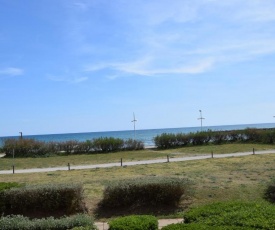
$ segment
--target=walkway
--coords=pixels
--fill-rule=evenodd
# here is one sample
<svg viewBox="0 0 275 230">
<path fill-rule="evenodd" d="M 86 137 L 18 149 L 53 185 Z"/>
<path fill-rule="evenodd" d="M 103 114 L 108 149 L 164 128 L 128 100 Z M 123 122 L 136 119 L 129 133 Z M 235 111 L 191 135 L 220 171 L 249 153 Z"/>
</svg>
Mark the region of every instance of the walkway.
<svg viewBox="0 0 275 230">
<path fill-rule="evenodd" d="M 159 229 L 160 229 L 165 226 L 172 224 L 181 223 L 183 222 L 183 219 L 159 219 L 158 222 Z M 98 230 L 108 230 L 109 225 L 107 224 L 109 223 L 103 222 L 95 222 L 95 224 L 98 228 Z"/>
<path fill-rule="evenodd" d="M 139 165 L 154 164 L 158 163 L 177 162 L 185 161 L 200 160 L 214 158 L 222 158 L 235 157 L 251 155 L 255 154 L 259 155 L 260 154 L 266 154 L 275 153 L 275 150 L 263 150 L 265 151 L 245 152 L 236 153 L 220 154 L 214 154 L 212 157 L 212 154 L 206 154 L 198 156 L 171 158 L 168 157 L 164 159 L 145 160 L 137 161 L 126 162 L 114 163 L 99 164 L 89 165 L 81 165 L 75 166 L 69 165 L 65 167 L 40 168 L 24 169 L 15 169 L 15 173 L 17 174 L 22 173 L 30 173 L 49 172 L 58 171 L 79 170 L 87 169 L 106 168 L 115 167 L 128 166 Z M 0 170 L 0 174 L 12 174 L 14 170 Z"/>
</svg>

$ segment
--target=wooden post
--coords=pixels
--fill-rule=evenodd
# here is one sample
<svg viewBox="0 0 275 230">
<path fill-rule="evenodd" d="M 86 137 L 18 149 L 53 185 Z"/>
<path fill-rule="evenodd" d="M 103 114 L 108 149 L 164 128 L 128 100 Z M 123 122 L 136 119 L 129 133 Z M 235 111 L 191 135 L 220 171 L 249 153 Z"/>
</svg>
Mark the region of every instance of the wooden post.
<svg viewBox="0 0 275 230">
<path fill-rule="evenodd" d="M 255 155 L 255 149 L 253 147 L 253 155 Z"/>
<path fill-rule="evenodd" d="M 213 150 L 211 153 L 211 157 L 213 158 Z"/>
<path fill-rule="evenodd" d="M 167 155 L 167 161 L 169 164 L 169 155 Z"/>
<path fill-rule="evenodd" d="M 68 163 L 68 169 L 70 172 L 70 163 Z"/>
<path fill-rule="evenodd" d="M 13 175 L 15 172 L 15 166 L 13 164 Z"/>
<path fill-rule="evenodd" d="M 123 162 L 121 157 L 121 168 L 123 166 Z"/>
</svg>

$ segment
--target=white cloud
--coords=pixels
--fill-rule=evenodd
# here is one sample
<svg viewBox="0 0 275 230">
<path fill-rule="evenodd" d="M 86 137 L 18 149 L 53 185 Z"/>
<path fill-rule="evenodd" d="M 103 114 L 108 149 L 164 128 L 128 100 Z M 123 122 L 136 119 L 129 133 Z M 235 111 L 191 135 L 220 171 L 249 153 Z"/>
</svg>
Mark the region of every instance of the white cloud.
<svg viewBox="0 0 275 230">
<path fill-rule="evenodd" d="M 76 23 L 81 29 L 75 31 L 80 38 L 75 47 L 84 55 L 91 55 L 96 64 L 86 65 L 82 71 L 91 72 L 102 70 L 107 70 L 106 77 L 110 79 L 114 79 L 125 74 L 133 74 L 145 76 L 156 76 L 166 74 L 198 74 L 213 70 L 217 66 L 221 64 L 234 63 L 256 59 L 261 56 L 275 54 L 275 40 L 273 27 L 269 22 L 275 19 L 275 2 L 271 0 L 226 0 L 222 1 L 216 0 L 195 0 L 191 2 L 179 0 L 165 0 L 137 1 L 135 4 L 118 0 L 107 5 L 106 13 L 107 21 L 115 20 L 116 28 L 113 35 L 123 35 L 121 41 L 109 39 L 105 42 L 98 40 L 88 39 L 94 37 L 91 31 L 97 31 L 96 27 L 90 28 L 88 21 Z M 88 2 L 84 0 L 74 2 L 77 7 L 88 9 Z M 103 27 L 99 24 L 99 32 L 94 35 L 102 34 Z M 98 53 L 102 63 L 95 58 Z M 119 22 L 123 25 L 121 31 Z M 94 4 L 96 9 L 99 4 Z M 114 58 L 113 53 L 118 53 Z M 112 26 L 107 29 L 113 30 Z M 107 2 L 103 1 L 102 6 Z M 112 55 L 107 56 L 108 52 Z"/>
<path fill-rule="evenodd" d="M 75 1 L 73 2 L 73 6 L 74 6 L 78 9 L 82 10 L 83 11 L 87 11 L 90 7 L 90 3 L 87 1 L 83 1 L 83 0 L 81 1 Z"/>
<path fill-rule="evenodd" d="M 177 64 L 177 65 L 164 68 L 154 68 L 154 61 L 151 57 L 147 57 L 134 62 L 114 63 L 110 63 L 104 64 L 106 65 L 101 64 L 97 66 L 88 68 L 85 70 L 92 72 L 101 69 L 110 68 L 118 72 L 119 74 L 112 75 L 107 78 L 111 79 L 115 79 L 126 74 L 129 74 L 145 76 L 157 76 L 165 74 L 199 74 L 210 70 L 214 66 L 215 62 L 213 58 L 207 58 L 194 62 L 186 63 L 185 65 L 181 64 Z"/>
<path fill-rule="evenodd" d="M 9 68 L 0 69 L 0 75 L 11 76 L 16 76 L 23 75 L 24 71 L 24 70 L 19 68 L 7 67 Z"/>
<path fill-rule="evenodd" d="M 64 82 L 74 84 L 76 83 L 80 83 L 88 80 L 88 77 L 70 77 L 58 76 L 48 75 L 47 78 L 52 81 L 59 82 Z"/>
</svg>

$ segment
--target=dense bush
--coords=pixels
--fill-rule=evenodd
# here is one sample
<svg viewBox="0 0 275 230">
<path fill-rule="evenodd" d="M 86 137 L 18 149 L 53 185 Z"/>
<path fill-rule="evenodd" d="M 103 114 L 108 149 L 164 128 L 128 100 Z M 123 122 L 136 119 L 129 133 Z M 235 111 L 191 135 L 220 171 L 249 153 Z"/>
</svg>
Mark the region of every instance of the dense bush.
<svg viewBox="0 0 275 230">
<path fill-rule="evenodd" d="M 185 179 L 174 178 L 156 177 L 149 177 L 147 178 L 140 178 L 124 180 L 113 183 L 106 187 L 104 192 L 103 199 L 101 202 L 102 207 L 116 208 L 129 207 L 127 208 L 144 206 L 149 207 L 158 207 L 163 205 L 174 206 L 178 205 L 182 195 L 187 195 L 190 191 L 190 182 Z"/>
<path fill-rule="evenodd" d="M 49 185 L 29 186 L 18 188 L 14 188 L 9 190 L 5 190 L 0 193 L 0 201 L 2 214 L 6 215 L 13 214 L 19 214 L 32 217 L 33 216 L 39 215 L 44 217 L 54 215 L 60 216 L 65 215 L 84 212 L 86 211 L 83 195 L 83 190 L 82 185 L 78 184 L 63 184 L 59 185 Z"/>
<path fill-rule="evenodd" d="M 24 186 L 23 185 L 16 182 L 0 182 L 0 192 L 4 190 L 13 188 L 18 187 Z"/>
<path fill-rule="evenodd" d="M 124 141 L 124 149 L 127 150 L 139 150 L 144 149 L 144 143 L 141 141 L 136 140 L 132 139 L 127 139 L 129 140 Z"/>
<path fill-rule="evenodd" d="M 273 181 L 267 188 L 265 191 L 265 198 L 269 201 L 273 203 L 275 203 L 275 181 Z"/>
<path fill-rule="evenodd" d="M 35 157 L 48 156 L 52 154 L 63 155 L 76 154 L 87 153 L 110 152 L 128 150 L 139 150 L 144 149 L 144 142 L 132 139 L 124 140 L 118 138 L 104 137 L 99 138 L 82 142 L 74 140 L 72 140 L 61 142 L 47 142 L 39 141 L 32 139 L 7 139 L 3 141 L 3 145 L 2 150 L 6 153 L 6 157 L 12 158 L 13 156 L 18 157 Z"/>
<path fill-rule="evenodd" d="M 209 144 L 209 143 L 213 144 L 232 143 L 238 142 L 241 143 L 256 143 L 271 144 L 275 144 L 275 129 L 251 129 L 249 128 L 244 130 L 222 131 L 211 131 L 211 130 L 193 133 L 184 134 L 180 133 L 179 134 L 165 133 L 156 136 L 154 139 L 155 146 L 161 149 L 180 147 L 188 145 L 196 145 L 194 146 Z"/>
<path fill-rule="evenodd" d="M 4 144 L 2 148 L 2 150 L 6 153 L 6 157 L 13 157 L 13 152 L 15 156 L 26 157 L 43 155 L 47 153 L 47 149 L 43 142 L 32 139 L 18 139 L 20 140 L 14 139 L 6 139 L 5 141 L 4 139 Z"/>
<path fill-rule="evenodd" d="M 93 140 L 93 147 L 95 151 L 109 152 L 114 151 L 122 150 L 123 149 L 124 141 L 122 139 L 110 137 L 109 138 L 107 137 L 103 138 L 102 136 L 102 138 L 98 138 Z"/>
<path fill-rule="evenodd" d="M 157 230 L 158 228 L 158 221 L 156 217 L 148 215 L 131 215 L 133 216 L 128 216 L 116 218 L 109 222 L 109 230 Z"/>
<path fill-rule="evenodd" d="M 211 226 L 203 224 L 196 223 L 194 224 L 186 224 L 180 223 L 178 224 L 173 224 L 163 227 L 162 230 L 253 230 L 254 228 L 245 227 L 227 226 Z"/>
<path fill-rule="evenodd" d="M 240 226 L 247 228 L 258 229 L 275 229 L 275 218 L 274 220 L 275 213 L 275 209 L 274 205 L 267 203 L 259 203 L 253 202 L 249 203 L 241 202 L 226 202 L 222 203 L 215 203 L 191 209 L 184 214 L 185 223 L 196 223 L 203 224 L 209 226 L 231 226 L 235 227 Z"/>
<path fill-rule="evenodd" d="M 275 130 L 273 129 L 269 130 L 266 130 L 266 131 L 262 133 L 262 142 L 266 144 L 275 144 Z"/>
<path fill-rule="evenodd" d="M 3 213 L 5 209 L 5 200 L 3 199 L 1 199 L 1 197 L 3 197 L 4 190 L 8 190 L 8 189 L 21 187 L 24 185 L 14 182 L 0 182 L 0 215 L 1 217 L 1 213 Z"/>
<path fill-rule="evenodd" d="M 59 219 L 55 219 L 52 217 L 45 219 L 35 219 L 31 220 L 27 217 L 22 216 L 18 215 L 14 215 L 3 217 L 0 218 L 0 230 L 61 230 L 74 229 L 77 227 L 81 227 L 81 226 L 85 227 L 85 229 L 94 230 L 98 229 L 94 226 L 94 222 L 92 218 L 86 215 L 81 214 L 73 216 L 69 217 L 63 217 Z"/>
</svg>

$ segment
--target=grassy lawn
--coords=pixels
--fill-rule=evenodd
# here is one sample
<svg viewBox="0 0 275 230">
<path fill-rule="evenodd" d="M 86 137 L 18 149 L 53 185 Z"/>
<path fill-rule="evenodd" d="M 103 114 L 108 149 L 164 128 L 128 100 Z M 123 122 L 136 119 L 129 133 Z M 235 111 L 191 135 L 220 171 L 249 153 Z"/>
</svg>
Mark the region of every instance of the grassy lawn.
<svg viewBox="0 0 275 230">
<path fill-rule="evenodd" d="M 260 150 L 265 150 L 274 149 L 275 147 L 274 145 L 255 144 L 226 144 L 224 145 L 211 145 L 191 147 L 187 147 L 167 150 L 147 149 L 139 151 L 127 151 L 111 153 L 99 154 L 83 154 L 79 155 L 59 156 L 43 158 L 18 158 L 17 159 L 15 155 L 15 160 L 11 159 L 4 158 L 0 158 L 0 170 L 11 170 L 13 163 L 15 164 L 16 169 L 39 168 L 43 168 L 61 166 L 65 166 L 69 163 L 72 165 L 81 165 L 94 164 L 109 163 L 120 162 L 121 157 L 125 163 L 125 161 L 133 161 L 153 159 L 166 158 L 168 154 L 170 157 L 174 157 L 193 156 L 203 154 L 210 154 L 213 150 L 214 154 L 242 152 L 252 151 L 255 147 L 255 151 Z"/>
<path fill-rule="evenodd" d="M 29 184 L 64 183 L 82 182 L 84 185 L 87 203 L 92 215 L 96 206 L 102 197 L 102 193 L 105 185 L 114 180 L 120 180 L 124 178 L 132 178 L 148 176 L 170 176 L 188 178 L 194 183 L 194 193 L 192 198 L 189 202 L 191 207 L 218 201 L 232 200 L 253 201 L 259 201 L 263 200 L 263 192 L 267 184 L 273 179 L 275 179 L 275 154 L 267 154 L 263 155 L 253 155 L 242 157 L 236 157 L 221 159 L 211 159 L 195 161 L 134 166 L 128 167 L 119 167 L 103 169 L 61 171 L 48 173 L 0 175 L 0 182 L 19 182 Z M 159 157 L 166 156 L 167 151 L 159 151 L 143 150 L 145 151 L 127 153 L 134 155 L 135 159 L 145 159 L 135 153 L 142 154 L 153 152 Z M 47 158 L 41 160 L 53 160 L 62 159 L 62 157 Z M 98 156 L 98 157 L 113 157 L 113 154 Z M 182 149 L 170 150 L 179 152 L 185 154 Z M 180 216 L 180 213 L 172 213 L 172 217 Z M 241 151 L 249 151 L 244 145 Z M 121 153 L 114 153 L 118 158 Z M 92 158 L 97 156 L 82 156 Z M 29 161 L 38 159 L 25 159 Z M 184 200 L 182 206 L 186 205 Z M 268 146 L 263 146 L 263 148 L 268 148 Z M 202 150 L 198 149 L 198 153 Z"/>
</svg>

